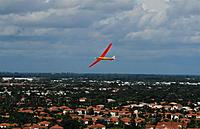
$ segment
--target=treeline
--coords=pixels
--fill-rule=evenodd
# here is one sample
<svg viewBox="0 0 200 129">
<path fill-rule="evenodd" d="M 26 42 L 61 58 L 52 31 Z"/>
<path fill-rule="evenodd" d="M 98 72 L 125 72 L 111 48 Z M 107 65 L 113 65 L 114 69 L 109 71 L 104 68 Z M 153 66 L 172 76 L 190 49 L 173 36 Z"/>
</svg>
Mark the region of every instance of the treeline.
<svg viewBox="0 0 200 129">
<path fill-rule="evenodd" d="M 147 74 L 97 74 L 83 73 L 85 74 L 77 73 L 68 73 L 70 72 L 64 73 L 23 73 L 13 72 L 15 73 L 7 72 L 0 72 L 0 78 L 5 77 L 28 77 L 37 77 L 47 79 L 52 79 L 71 78 L 75 78 L 73 79 L 81 78 L 85 78 L 99 80 L 113 80 L 132 81 L 177 81 L 185 81 L 196 82 L 200 81 L 200 75 L 165 75 Z"/>
</svg>

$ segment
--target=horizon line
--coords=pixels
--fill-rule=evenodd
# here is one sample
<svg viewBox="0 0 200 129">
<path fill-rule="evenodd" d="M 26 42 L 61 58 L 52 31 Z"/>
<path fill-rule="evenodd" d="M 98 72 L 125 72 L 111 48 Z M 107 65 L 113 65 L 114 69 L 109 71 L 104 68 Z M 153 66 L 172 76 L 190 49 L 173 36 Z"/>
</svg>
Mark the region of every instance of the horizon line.
<svg viewBox="0 0 200 129">
<path fill-rule="evenodd" d="M 115 72 L 111 73 L 113 72 L 108 73 L 102 72 L 103 73 L 97 72 L 81 72 L 83 73 L 79 72 L 19 72 L 15 71 L 13 72 L 5 71 L 7 72 L 0 71 L 0 74 L 5 73 L 14 74 L 18 73 L 19 74 L 95 74 L 93 75 L 97 74 L 106 75 L 112 74 L 115 75 L 113 74 L 124 75 L 150 75 L 154 76 L 152 75 L 157 76 L 200 76 L 200 74 L 188 74 L 182 73 L 183 74 L 179 73 L 175 74 L 177 73 L 113 73 Z"/>
</svg>

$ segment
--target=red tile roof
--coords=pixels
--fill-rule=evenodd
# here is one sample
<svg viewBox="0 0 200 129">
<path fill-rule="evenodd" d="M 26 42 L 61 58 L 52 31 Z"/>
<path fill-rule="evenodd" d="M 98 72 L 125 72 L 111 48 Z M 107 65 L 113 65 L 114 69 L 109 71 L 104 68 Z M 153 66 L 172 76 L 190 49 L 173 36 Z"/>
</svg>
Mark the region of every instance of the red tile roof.
<svg viewBox="0 0 200 129">
<path fill-rule="evenodd" d="M 49 111 L 53 112 L 51 111 L 58 111 L 59 108 L 55 106 L 51 107 L 50 106 Z"/>
<path fill-rule="evenodd" d="M 49 126 L 50 122 L 46 121 L 42 121 L 37 124 L 42 125 L 47 125 L 48 124 Z"/>
<path fill-rule="evenodd" d="M 125 117 L 120 119 L 122 120 L 121 121 L 125 123 L 127 123 L 131 122 L 131 118 Z"/>
<path fill-rule="evenodd" d="M 182 118 L 181 117 L 180 122 L 186 123 L 190 123 L 190 119 L 186 118 Z"/>
<path fill-rule="evenodd" d="M 40 112 L 40 115 L 45 115 L 49 113 L 44 112 Z"/>
<path fill-rule="evenodd" d="M 182 127 L 182 123 L 174 122 L 158 122 L 158 124 L 157 124 L 155 129 L 163 129 L 167 128 L 172 129 L 180 129 L 178 128 Z"/>
<path fill-rule="evenodd" d="M 109 121 L 114 122 L 118 122 L 120 120 L 116 117 L 113 117 L 109 119 L 111 120 Z"/>
<path fill-rule="evenodd" d="M 50 127 L 50 129 L 62 129 L 64 128 L 58 125 L 53 125 L 55 126 Z"/>
<path fill-rule="evenodd" d="M 10 127 L 14 127 L 19 125 L 15 123 L 12 124 L 8 123 L 7 123 L 0 123 L 0 126 Z"/>
<path fill-rule="evenodd" d="M 36 125 L 38 124 L 33 124 L 31 127 L 31 129 L 47 129 L 49 127 L 44 126 Z"/>
<path fill-rule="evenodd" d="M 146 129 L 150 129 L 153 128 L 154 129 L 155 127 L 155 125 L 147 124 L 146 125 Z"/>
<path fill-rule="evenodd" d="M 20 110 L 17 112 L 28 113 L 33 113 L 33 110 L 28 109 L 26 110 L 22 110 L 24 109 Z"/>
<path fill-rule="evenodd" d="M 66 109 L 71 109 L 69 107 L 65 106 L 60 106 L 59 108 L 63 110 Z"/>
<path fill-rule="evenodd" d="M 98 129 L 101 128 L 106 127 L 102 124 L 97 124 L 89 126 L 89 128 L 95 128 L 93 129 L 98 128 Z"/>
</svg>

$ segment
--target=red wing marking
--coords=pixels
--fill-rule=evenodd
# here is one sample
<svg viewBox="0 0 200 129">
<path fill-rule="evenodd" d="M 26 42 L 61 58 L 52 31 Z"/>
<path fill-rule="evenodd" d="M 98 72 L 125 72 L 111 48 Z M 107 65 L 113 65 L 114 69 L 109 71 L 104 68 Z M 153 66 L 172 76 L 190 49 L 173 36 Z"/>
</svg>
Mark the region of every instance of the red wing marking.
<svg viewBox="0 0 200 129">
<path fill-rule="evenodd" d="M 93 63 L 88 66 L 91 67 L 98 63 L 98 62 L 102 60 L 100 59 L 96 59 Z"/>
<path fill-rule="evenodd" d="M 101 55 L 100 57 L 104 57 L 110 49 L 112 47 L 112 43 L 111 42 Z"/>
<path fill-rule="evenodd" d="M 100 57 L 104 57 L 108 52 L 112 46 L 112 44 L 111 42 L 101 55 Z M 102 60 L 98 58 L 99 59 L 96 59 L 93 63 L 88 66 L 91 67 L 98 63 L 98 62 Z"/>
</svg>

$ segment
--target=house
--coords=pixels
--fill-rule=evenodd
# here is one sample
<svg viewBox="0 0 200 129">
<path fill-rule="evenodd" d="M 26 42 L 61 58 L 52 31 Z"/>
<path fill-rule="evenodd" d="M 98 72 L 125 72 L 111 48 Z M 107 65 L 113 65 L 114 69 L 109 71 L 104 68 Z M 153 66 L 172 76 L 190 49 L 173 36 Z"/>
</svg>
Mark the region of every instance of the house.
<svg viewBox="0 0 200 129">
<path fill-rule="evenodd" d="M 182 115 L 181 113 L 176 113 L 172 114 L 171 118 L 172 116 L 172 120 L 173 118 L 175 120 L 180 118 Z"/>
<path fill-rule="evenodd" d="M 135 121 L 136 125 L 138 125 L 146 121 L 144 120 L 146 119 L 140 118 L 136 118 Z"/>
<path fill-rule="evenodd" d="M 48 127 L 50 123 L 51 122 L 45 121 L 41 121 L 43 122 L 39 122 L 38 125 Z"/>
<path fill-rule="evenodd" d="M 82 117 L 75 114 L 70 114 L 71 118 L 74 119 L 82 119 Z"/>
<path fill-rule="evenodd" d="M 108 104 L 109 103 L 112 102 L 116 102 L 116 100 L 112 99 L 107 99 Z"/>
<path fill-rule="evenodd" d="M 119 123 L 119 119 L 116 117 L 112 117 L 109 119 L 109 123 L 112 123 L 118 125 Z"/>
<path fill-rule="evenodd" d="M 119 116 L 126 117 L 131 117 L 131 113 L 128 111 L 121 110 L 123 111 L 119 111 L 118 114 Z"/>
<path fill-rule="evenodd" d="M 87 98 L 83 97 L 85 98 L 79 98 L 79 102 L 86 102 Z"/>
<path fill-rule="evenodd" d="M 119 110 L 111 110 L 110 113 L 112 117 L 117 117 L 119 112 Z"/>
<path fill-rule="evenodd" d="M 82 108 L 77 108 L 76 111 L 78 114 L 79 115 L 86 115 L 87 111 L 86 109 Z"/>
<path fill-rule="evenodd" d="M 180 122 L 188 124 L 188 122 L 189 124 L 191 120 L 187 118 L 182 118 L 181 117 Z"/>
<path fill-rule="evenodd" d="M 70 108 L 66 106 L 61 106 L 60 109 L 63 110 L 63 114 L 69 113 L 73 113 L 73 109 Z"/>
<path fill-rule="evenodd" d="M 125 117 L 120 119 L 124 124 L 129 125 L 131 124 L 131 118 Z"/>
<path fill-rule="evenodd" d="M 169 111 L 172 107 L 173 106 L 168 105 L 164 105 L 163 107 L 164 109 Z"/>
<path fill-rule="evenodd" d="M 47 116 L 49 114 L 47 113 L 42 111 L 41 113 L 40 111 L 40 116 Z"/>
<path fill-rule="evenodd" d="M 106 129 L 106 127 L 102 124 L 94 124 L 96 125 L 91 125 L 87 128 L 92 129 Z"/>
<path fill-rule="evenodd" d="M 104 105 L 96 105 L 96 108 L 98 109 L 102 109 L 106 106 Z"/>
<path fill-rule="evenodd" d="M 50 127 L 50 129 L 63 129 L 63 127 L 58 125 L 53 125 L 55 126 Z"/>
<path fill-rule="evenodd" d="M 32 129 L 47 129 L 49 127 L 44 126 L 36 125 L 38 124 L 34 124 L 29 128 Z"/>
<path fill-rule="evenodd" d="M 16 127 L 18 125 L 16 123 L 12 124 L 6 123 L 0 123 L 0 128 L 7 128 Z"/>
<path fill-rule="evenodd" d="M 89 121 L 89 119 L 85 118 L 82 119 L 85 125 L 88 125 Z"/>
<path fill-rule="evenodd" d="M 155 127 L 155 125 L 150 124 L 146 124 L 146 129 L 154 129 Z"/>
<path fill-rule="evenodd" d="M 52 112 L 57 112 L 59 108 L 60 107 L 53 106 L 49 108 L 49 111 Z"/>
<path fill-rule="evenodd" d="M 43 112 L 44 110 L 44 108 L 43 107 L 39 107 L 34 111 L 39 112 Z"/>
<path fill-rule="evenodd" d="M 200 119 L 200 114 L 197 114 L 196 117 L 198 119 Z"/>
<path fill-rule="evenodd" d="M 48 116 L 46 117 L 39 117 L 39 119 L 42 118 L 40 119 L 51 120 L 54 118 L 49 116 Z"/>
<path fill-rule="evenodd" d="M 95 114 L 99 115 L 100 113 L 100 112 L 104 111 L 100 109 L 95 109 L 94 111 L 94 115 Z"/>
<path fill-rule="evenodd" d="M 63 110 L 63 114 L 69 113 L 73 113 L 73 109 L 69 108 L 67 108 Z"/>
<path fill-rule="evenodd" d="M 60 106 L 59 109 L 63 110 L 67 109 L 71 109 L 69 107 L 62 105 L 64 106 Z"/>
<path fill-rule="evenodd" d="M 93 122 L 96 122 L 98 120 L 104 120 L 104 118 L 100 116 L 92 116 L 91 118 Z"/>
<path fill-rule="evenodd" d="M 27 109 L 21 109 L 17 112 L 25 113 L 29 113 L 32 114 L 33 112 L 33 110 Z"/>
<path fill-rule="evenodd" d="M 6 118 L 6 119 L 10 117 L 9 113 L 6 113 L 1 115 L 2 118 Z"/>
<path fill-rule="evenodd" d="M 173 117 L 172 113 L 168 112 L 167 112 L 163 114 L 164 116 L 164 118 L 170 119 L 174 118 Z"/>
<path fill-rule="evenodd" d="M 31 127 L 23 127 L 23 129 L 31 129 Z"/>
<path fill-rule="evenodd" d="M 182 128 L 182 123 L 176 122 L 158 122 L 158 123 L 155 128 L 156 129 L 178 129 Z"/>
</svg>

